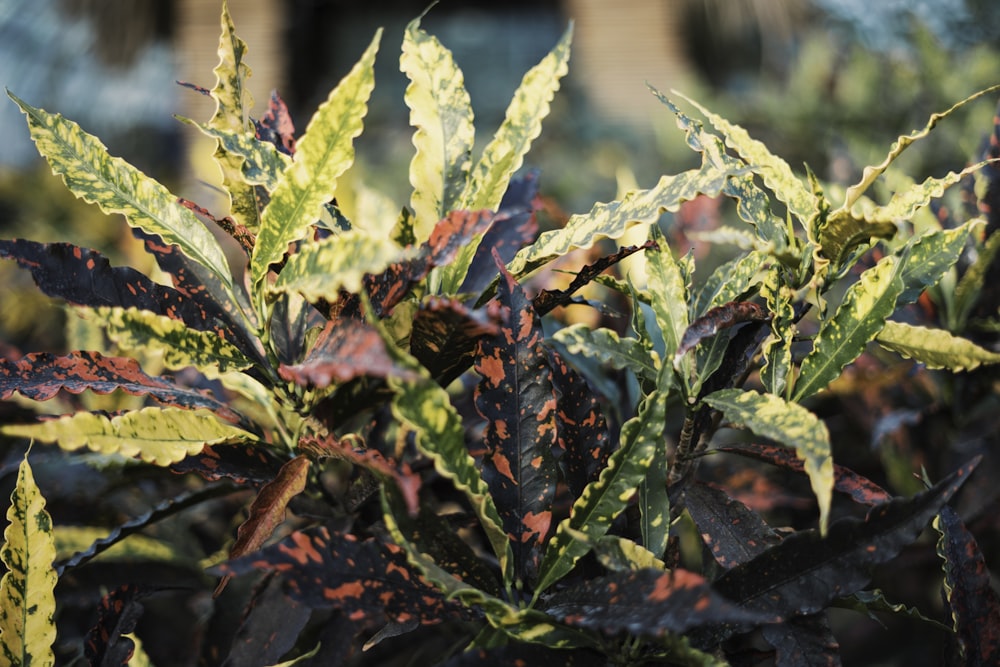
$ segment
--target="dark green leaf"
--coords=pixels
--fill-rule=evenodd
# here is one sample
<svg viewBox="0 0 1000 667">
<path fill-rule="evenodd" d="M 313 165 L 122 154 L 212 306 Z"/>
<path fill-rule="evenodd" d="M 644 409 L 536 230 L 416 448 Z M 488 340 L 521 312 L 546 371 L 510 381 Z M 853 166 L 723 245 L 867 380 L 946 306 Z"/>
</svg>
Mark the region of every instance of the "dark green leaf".
<svg viewBox="0 0 1000 667">
<path fill-rule="evenodd" d="M 704 543 L 720 566 L 727 569 L 749 561 L 771 547 L 780 543 L 781 539 L 763 520 L 758 514 L 739 501 L 731 498 L 723 491 L 701 483 L 688 485 L 685 491 L 686 507 L 696 525 Z"/>
</svg>

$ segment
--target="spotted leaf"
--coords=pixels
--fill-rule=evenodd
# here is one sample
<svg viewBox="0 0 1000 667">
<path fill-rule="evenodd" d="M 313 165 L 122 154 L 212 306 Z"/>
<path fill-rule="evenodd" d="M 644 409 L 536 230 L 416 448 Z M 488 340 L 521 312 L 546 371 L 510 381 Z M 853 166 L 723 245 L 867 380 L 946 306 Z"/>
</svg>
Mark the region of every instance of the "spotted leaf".
<svg viewBox="0 0 1000 667">
<path fill-rule="evenodd" d="M 631 337 L 621 338 L 614 330 L 606 328 L 593 329 L 583 323 L 576 323 L 560 329 L 553 334 L 553 339 L 564 346 L 570 354 L 581 355 L 609 365 L 613 368 L 631 370 L 639 379 L 654 380 L 658 376 L 659 358 L 655 352 L 647 349 L 641 341 Z"/>
<path fill-rule="evenodd" d="M 867 343 L 873 339 L 883 327 L 887 318 L 895 310 L 896 302 L 904 287 L 898 275 L 899 262 L 896 257 L 889 255 L 862 273 L 858 282 L 850 287 L 834 315 L 823 322 L 813 342 L 813 348 L 801 364 L 799 378 L 794 387 L 794 400 L 798 402 L 824 388 L 840 374 L 842 369 L 857 358 L 863 351 Z"/>
<path fill-rule="evenodd" d="M 930 231 L 909 242 L 902 252 L 902 269 L 899 274 L 904 284 L 904 289 L 897 299 L 897 305 L 911 303 L 917 300 L 925 288 L 938 282 L 949 268 L 955 264 L 965 247 L 971 232 L 979 225 L 975 220 L 955 228 Z"/>
<path fill-rule="evenodd" d="M 372 326 L 357 320 L 343 318 L 329 321 L 320 334 L 306 358 L 300 365 L 280 365 L 279 373 L 283 379 L 305 386 L 327 387 L 332 384 L 343 383 L 358 377 L 386 377 L 392 375 L 413 378 L 413 372 L 397 365 L 387 350 L 381 334 Z"/>
<path fill-rule="evenodd" d="M 919 535 L 944 504 L 961 486 L 978 463 L 977 459 L 962 467 L 930 489 L 911 498 L 897 498 L 874 507 L 865 519 L 846 517 L 832 523 L 825 538 L 816 530 L 798 531 L 749 561 L 730 569 L 714 582 L 715 590 L 745 609 L 784 616 L 791 614 L 811 614 L 822 610 L 833 600 L 860 590 L 870 581 L 872 568 L 893 558 Z"/>
<path fill-rule="evenodd" d="M 150 396 L 165 405 L 189 408 L 204 408 L 215 412 L 224 419 L 235 422 L 242 418 L 225 404 L 204 393 L 177 385 L 167 378 L 150 376 L 142 371 L 137 361 L 124 357 L 107 357 L 96 352 L 78 351 L 62 356 L 46 353 L 29 354 L 17 360 L 0 359 L 0 400 L 6 400 L 16 392 L 28 398 L 41 401 L 49 400 L 63 390 L 75 394 L 89 390 L 102 395 L 119 389 L 133 395 Z"/>
<path fill-rule="evenodd" d="M 205 444 L 253 440 L 252 434 L 218 420 L 211 413 L 173 408 L 155 408 L 151 407 L 110 417 L 95 413 L 81 412 L 33 424 L 7 425 L 0 427 L 0 432 L 8 435 L 29 438 L 48 443 L 58 443 L 61 448 L 72 451 L 86 446 L 92 450 L 107 454 L 117 453 L 127 457 L 136 456 L 149 463 L 165 466 L 201 451 Z"/>
<path fill-rule="evenodd" d="M 1000 354 L 980 346 L 967 339 L 954 335 L 943 329 L 935 329 L 891 321 L 887 321 L 875 339 L 881 346 L 898 353 L 904 357 L 914 359 L 929 368 L 944 368 L 956 372 L 975 369 L 984 364 L 993 364 L 1000 363 Z"/>
<path fill-rule="evenodd" d="M 829 433 L 826 427 L 814 414 L 798 404 L 787 402 L 778 396 L 734 389 L 724 389 L 703 397 L 703 401 L 723 414 L 726 419 L 735 425 L 742 425 L 755 433 L 794 448 L 798 456 L 802 458 L 820 509 L 820 530 L 825 533 L 828 520 L 833 484 L 833 462 L 831 452 Z"/>
<path fill-rule="evenodd" d="M 47 159 L 54 172 L 60 176 L 74 195 L 90 203 L 96 203 L 106 214 L 122 213 L 130 225 L 160 236 L 166 242 L 177 246 L 186 254 L 214 273 L 226 287 L 231 289 L 233 284 L 228 263 L 218 242 L 209 230 L 162 185 L 119 158 L 110 157 L 103 143 L 60 115 L 32 107 L 7 91 L 26 116 L 32 136 L 40 153 Z"/>
<path fill-rule="evenodd" d="M 147 591 L 134 584 L 124 584 L 103 596 L 98 607 L 98 622 L 88 630 L 84 645 L 84 654 L 91 665 L 120 665 L 129 665 L 136 647 L 134 640 L 127 636 L 133 632 L 144 611 L 141 599 L 149 595 L 151 591 Z"/>
<path fill-rule="evenodd" d="M 534 581 L 544 545 L 551 526 L 557 474 L 552 451 L 557 441 L 556 397 L 540 322 L 525 293 L 495 256 L 502 275 L 497 294 L 498 302 L 509 309 L 509 320 L 496 336 L 480 340 L 475 368 L 481 377 L 475 391 L 476 410 L 486 421 L 484 442 L 487 452 L 483 460 L 482 475 L 496 504 L 513 549 L 515 576 L 520 580 Z"/>
<path fill-rule="evenodd" d="M 473 310 L 454 299 L 432 296 L 422 302 L 413 319 L 413 326 L 410 336 L 410 353 L 427 368 L 432 376 L 445 386 L 471 367 L 480 340 L 485 336 L 496 336 L 499 332 L 498 318 L 495 313 L 484 310 Z"/>
<path fill-rule="evenodd" d="M 722 490 L 700 483 L 693 483 L 685 488 L 686 507 L 696 525 L 704 543 L 720 566 L 728 569 L 749 561 L 770 547 L 780 543 L 780 538 L 763 520 L 758 514 L 739 501 L 731 498 Z"/>
<path fill-rule="evenodd" d="M 966 665 L 984 666 L 1000 663 L 1000 598 L 991 586 L 991 577 L 983 556 L 973 536 L 965 526 L 958 514 L 948 506 L 944 506 L 934 521 L 934 527 L 941 534 L 936 547 L 945 574 L 944 588 L 958 641 Z"/>
<path fill-rule="evenodd" d="M 655 390 L 640 405 L 639 414 L 622 426 L 620 448 L 612 454 L 597 480 L 588 484 L 572 506 L 570 516 L 560 522 L 547 547 L 541 564 L 536 596 L 571 571 L 578 560 L 589 552 L 594 542 L 607 533 L 613 520 L 625 507 L 634 494 L 653 458 L 665 427 L 665 397 Z"/>
<path fill-rule="evenodd" d="M 655 569 L 639 569 L 595 578 L 553 595 L 545 605 L 545 612 L 565 624 L 611 634 L 624 631 L 636 635 L 657 637 L 669 633 L 683 633 L 693 628 L 724 623 L 754 625 L 777 622 L 780 618 L 774 614 L 743 609 L 714 592 L 711 584 L 698 574 L 682 569 L 665 572 Z"/>
<path fill-rule="evenodd" d="M 352 534 L 334 533 L 324 527 L 293 533 L 279 543 L 267 547 L 253 554 L 221 564 L 210 570 L 216 574 L 239 575 L 255 570 L 274 571 L 282 575 L 286 592 L 291 598 L 314 608 L 336 608 L 354 622 L 392 620 L 400 623 L 415 620 L 423 624 L 433 624 L 464 615 L 461 606 L 447 600 L 410 568 L 401 549 L 395 545 L 378 543 L 374 539 L 360 540 Z"/>
<path fill-rule="evenodd" d="M 53 564 L 56 555 L 51 518 L 45 507 L 45 500 L 35 482 L 32 470 L 26 456 L 19 465 L 17 478 L 7 515 L 8 524 L 4 531 L 4 542 L 0 549 L 0 559 L 7 570 L 0 581 L 0 651 L 8 665 L 39 665 L 49 667 L 55 664 L 52 646 L 56 638 L 55 612 L 56 604 L 54 591 L 57 579 Z"/>
<path fill-rule="evenodd" d="M 330 94 L 314 115 L 297 146 L 295 160 L 282 174 L 262 215 L 260 230 L 250 263 L 251 275 L 255 285 L 261 284 L 271 265 L 280 261 L 291 243 L 301 239 L 320 216 L 325 204 L 335 197 L 337 180 L 354 161 L 353 139 L 361 133 L 363 118 L 367 112 L 367 103 L 374 86 L 373 65 L 381 34 L 379 30 L 359 61 Z"/>
<path fill-rule="evenodd" d="M 405 30 L 399 67 L 410 80 L 403 97 L 410 111 L 410 124 L 416 128 L 411 140 L 416 150 L 410 164 L 410 182 L 413 187 L 410 203 L 415 215 L 414 225 L 416 238 L 422 241 L 428 237 L 435 223 L 451 211 L 464 208 L 463 199 L 471 167 L 471 152 L 475 139 L 471 101 L 464 85 L 464 78 L 451 53 L 438 39 L 422 30 L 419 18 L 411 22 Z"/>
<path fill-rule="evenodd" d="M 209 481 L 230 480 L 237 485 L 259 487 L 272 481 L 283 463 L 281 459 L 267 449 L 243 444 L 220 444 L 204 448 L 200 453 L 188 457 L 171 465 L 171 471 L 178 473 L 195 473 Z"/>
</svg>

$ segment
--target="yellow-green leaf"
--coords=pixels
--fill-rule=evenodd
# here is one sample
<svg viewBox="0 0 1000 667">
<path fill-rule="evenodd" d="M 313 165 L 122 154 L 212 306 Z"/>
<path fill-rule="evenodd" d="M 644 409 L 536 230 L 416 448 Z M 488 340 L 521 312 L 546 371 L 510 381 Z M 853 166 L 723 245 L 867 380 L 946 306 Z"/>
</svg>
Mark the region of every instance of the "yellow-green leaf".
<svg viewBox="0 0 1000 667">
<path fill-rule="evenodd" d="M 540 133 L 542 120 L 549 114 L 551 101 L 560 84 L 560 80 L 568 71 L 572 26 L 570 26 L 550 53 L 525 74 L 507 109 L 504 121 L 483 153 L 473 170 L 464 201 L 464 208 L 497 210 L 511 177 L 522 165 L 524 156 Z"/>
<path fill-rule="evenodd" d="M 522 249 L 507 266 L 512 274 L 519 275 L 533 270 L 575 248 L 589 248 L 603 238 L 617 239 L 636 224 L 651 224 L 657 222 L 664 211 L 676 211 L 682 203 L 702 194 L 717 196 L 725 185 L 730 173 L 706 163 L 701 169 L 687 171 L 680 174 L 663 176 L 654 188 L 630 192 L 622 200 L 596 204 L 589 213 L 572 215 L 564 228 L 543 232 L 533 244 Z"/>
<path fill-rule="evenodd" d="M 72 451 L 85 446 L 94 451 L 131 457 L 137 456 L 146 462 L 162 466 L 169 465 L 201 451 L 206 444 L 255 440 L 253 435 L 239 428 L 220 421 L 209 412 L 202 410 L 192 411 L 175 408 L 146 407 L 140 410 L 109 417 L 97 413 L 82 412 L 32 424 L 4 425 L 0 429 L 6 435 L 30 438 L 47 443 L 57 443 L 63 449 Z"/>
<path fill-rule="evenodd" d="M 824 321 L 813 342 L 813 349 L 802 362 L 799 377 L 794 388 L 794 400 L 799 401 L 823 389 L 839 375 L 844 366 L 853 361 L 862 353 L 867 343 L 875 337 L 895 308 L 897 298 L 903 290 L 903 282 L 899 277 L 897 257 L 889 255 L 862 273 L 858 282 L 851 286 L 833 317 Z"/>
<path fill-rule="evenodd" d="M 369 98 L 374 86 L 374 62 L 381 34 L 380 29 L 358 62 L 340 82 L 313 116 L 305 132 L 297 144 L 295 159 L 282 174 L 263 213 L 260 230 L 251 260 L 251 275 L 255 285 L 259 285 L 267 274 L 270 265 L 281 260 L 289 244 L 302 238 L 310 226 L 320 218 L 324 205 L 335 197 L 337 180 L 354 161 L 354 140 L 361 132 Z"/>
<path fill-rule="evenodd" d="M 51 518 L 45 508 L 45 501 L 34 480 L 26 455 L 19 467 L 17 480 L 7 513 L 8 525 L 4 532 L 4 543 L 0 549 L 0 558 L 8 571 L 0 581 L 0 648 L 6 665 L 42 667 L 55 665 L 54 654 L 51 648 L 56 636 L 54 617 L 56 604 L 54 591 L 58 577 L 52 564 L 56 555 Z"/>
<path fill-rule="evenodd" d="M 207 377 L 213 379 L 224 373 L 245 370 L 253 364 L 239 349 L 214 333 L 190 329 L 181 321 L 137 308 L 99 307 L 93 309 L 81 308 L 77 309 L 82 315 L 103 328 L 108 337 L 122 349 L 134 351 L 138 350 L 162 353 L 163 365 L 172 370 L 179 370 L 192 365 Z"/>
<path fill-rule="evenodd" d="M 216 76 L 216 84 L 210 92 L 211 96 L 216 102 L 216 110 L 208 125 L 213 128 L 246 134 L 249 129 L 249 114 L 254 102 L 246 83 L 252 72 L 244 61 L 248 46 L 236 33 L 226 0 L 224 0 L 221 18 L 221 33 L 218 49 L 219 63 L 213 70 Z M 213 157 L 222 171 L 224 187 L 231 201 L 231 214 L 235 221 L 254 232 L 259 228 L 259 213 L 254 188 L 243 179 L 243 156 L 230 152 L 220 139 Z"/>
<path fill-rule="evenodd" d="M 465 444 L 464 430 L 461 419 L 443 388 L 428 377 L 425 370 L 420 381 L 408 382 L 392 377 L 386 378 L 390 386 L 396 393 L 392 401 L 393 414 L 416 433 L 416 446 L 433 461 L 438 474 L 452 481 L 456 488 L 465 494 L 481 522 L 492 547 L 499 560 L 506 582 L 512 579 L 512 560 L 508 537 L 487 486 Z"/>
<path fill-rule="evenodd" d="M 334 303 L 338 298 L 341 289 L 356 294 L 361 292 L 363 285 L 362 280 L 365 274 L 379 273 L 400 256 L 400 249 L 389 237 L 376 237 L 357 231 L 349 231 L 329 237 L 319 242 L 304 244 L 299 252 L 291 256 L 272 288 L 279 292 L 297 292 L 313 303 L 323 298 Z"/>
<path fill-rule="evenodd" d="M 978 249 L 978 254 L 972 265 L 968 268 L 956 287 L 954 296 L 955 310 L 953 326 L 957 329 L 964 326 L 978 299 L 988 271 L 1000 251 L 1000 233 L 992 233 Z"/>
<path fill-rule="evenodd" d="M 411 140 L 416 150 L 410 165 L 409 176 L 412 187 L 411 206 L 415 215 L 414 226 L 417 240 L 422 241 L 428 238 L 435 224 L 453 210 L 460 209 L 471 167 L 471 152 L 475 138 L 471 102 L 464 85 L 464 77 L 449 51 L 438 40 L 421 29 L 419 17 L 408 25 L 405 32 L 399 66 L 410 80 L 403 98 L 410 111 L 410 124 L 416 128 Z"/>
<path fill-rule="evenodd" d="M 217 139 L 221 148 L 231 155 L 239 157 L 243 183 L 250 185 L 260 185 L 269 191 L 274 190 L 282 174 L 292 163 L 292 159 L 277 149 L 274 144 L 259 140 L 250 133 L 243 131 L 232 131 L 215 128 L 182 118 L 177 119 L 193 125 L 207 135 Z"/>
<path fill-rule="evenodd" d="M 785 203 L 793 214 L 804 224 L 813 216 L 818 207 L 816 196 L 792 170 L 784 160 L 770 152 L 763 143 L 752 138 L 746 130 L 711 112 L 696 102 L 675 91 L 671 91 L 693 106 L 710 121 L 713 126 L 722 133 L 728 145 L 740 155 L 748 164 L 753 165 L 753 170 L 760 175 L 765 185 L 773 191 L 777 199 Z"/>
<path fill-rule="evenodd" d="M 802 459 L 820 510 L 820 530 L 825 534 L 828 521 L 834 480 L 832 456 L 828 429 L 812 412 L 796 403 L 792 403 L 772 394 L 761 394 L 740 389 L 725 389 L 713 393 L 703 398 L 704 402 L 721 412 L 728 421 L 736 425 L 742 425 L 754 433 L 795 449 L 798 458 Z"/>
<path fill-rule="evenodd" d="M 629 369 L 640 378 L 652 381 L 656 379 L 660 363 L 659 358 L 655 351 L 647 350 L 640 341 L 634 338 L 621 338 L 614 330 L 606 328 L 591 329 L 585 324 L 577 323 L 560 329 L 553 334 L 553 339 L 564 346 L 569 353 L 595 359 L 616 369 Z"/>
<path fill-rule="evenodd" d="M 164 242 L 178 246 L 186 255 L 214 273 L 228 290 L 232 288 L 232 279 L 228 263 L 220 245 L 210 231 L 162 185 L 120 158 L 110 156 L 102 142 L 63 116 L 32 107 L 8 91 L 9 95 L 25 114 L 32 137 L 39 151 L 48 161 L 54 173 L 61 176 L 72 193 L 88 203 L 96 203 L 106 214 L 122 213 L 130 225 L 161 237 Z"/>
<path fill-rule="evenodd" d="M 168 542 L 141 534 L 132 534 L 109 547 L 96 556 L 94 560 L 132 560 L 179 561 L 184 559 L 184 555 L 177 546 Z M 109 529 L 105 527 L 91 526 L 55 526 L 54 531 L 54 542 L 58 560 L 71 559 L 75 554 L 89 550 L 99 540 L 103 540 L 108 537 Z"/>
<path fill-rule="evenodd" d="M 650 227 L 650 239 L 658 244 L 656 249 L 646 252 L 648 289 L 651 299 L 651 306 L 660 329 L 663 342 L 663 355 L 665 359 L 672 359 L 688 326 L 687 290 L 680 266 L 673 256 L 672 251 L 656 225 Z"/>
<path fill-rule="evenodd" d="M 930 368 L 946 368 L 954 372 L 972 370 L 983 364 L 1000 363 L 1000 353 L 994 352 L 980 346 L 967 339 L 956 336 L 943 329 L 934 329 L 891 321 L 887 321 L 875 340 L 884 347 L 921 363 Z"/>
<path fill-rule="evenodd" d="M 856 184 L 847 189 L 843 209 L 849 211 L 862 195 L 902 152 L 915 142 L 927 136 L 937 123 L 969 103 L 985 95 L 991 94 L 1000 89 L 1000 85 L 996 85 L 980 91 L 957 103 L 944 112 L 932 114 L 924 128 L 907 135 L 899 136 L 892 146 L 889 153 L 882 163 L 864 168 L 862 179 Z"/>
</svg>

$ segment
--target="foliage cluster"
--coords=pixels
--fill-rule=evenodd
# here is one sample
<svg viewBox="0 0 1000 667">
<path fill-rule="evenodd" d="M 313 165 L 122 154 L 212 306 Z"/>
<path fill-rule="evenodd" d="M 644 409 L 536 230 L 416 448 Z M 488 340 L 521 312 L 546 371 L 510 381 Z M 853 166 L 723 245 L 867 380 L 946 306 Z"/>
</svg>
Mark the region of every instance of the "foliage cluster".
<svg viewBox="0 0 1000 667">
<path fill-rule="evenodd" d="M 475 160 L 473 115 L 460 70 L 447 49 L 415 20 L 405 30 L 400 61 L 414 131 L 410 202 L 399 211 L 371 185 L 345 179 L 366 114 L 380 32 L 298 136 L 277 95 L 259 121 L 249 117 L 246 51 L 224 6 L 215 86 L 216 113 L 206 124 L 185 120 L 213 138 L 232 211 L 222 218 L 182 198 L 117 157 L 73 122 L 15 97 L 37 147 L 73 194 L 110 214 L 123 214 L 170 285 L 80 245 L 2 239 L 0 252 L 73 310 L 72 352 L 5 353 L 0 362 L 0 398 L 36 410 L 0 432 L 72 452 L 91 506 L 53 522 L 26 455 L 19 463 L 1 557 L 8 571 L 0 585 L 0 646 L 12 664 L 195 662 L 206 664 L 543 664 L 838 664 L 841 652 L 829 621 L 835 607 L 946 629 L 951 659 L 991 665 L 1000 653 L 1000 606 L 976 541 L 949 502 L 983 463 L 974 447 L 927 469 L 920 489 L 898 488 L 907 475 L 864 474 L 843 464 L 852 442 L 824 405 L 857 393 L 858 373 L 902 355 L 947 438 L 969 433 L 993 407 L 998 320 L 996 206 L 996 132 L 981 162 L 922 182 L 883 178 L 899 155 L 957 109 L 998 89 L 979 92 L 895 141 L 885 158 L 843 193 L 794 171 L 741 128 L 688 99 L 655 91 L 701 164 L 569 219 L 564 227 L 537 234 L 538 175 L 518 173 L 567 69 L 571 31 L 522 80 L 502 124 Z M 732 198 L 745 228 L 719 228 L 701 238 L 736 248 L 736 256 L 702 276 L 692 254 L 675 256 L 660 227 L 661 216 L 698 197 Z M 877 568 L 917 545 L 933 521 L 947 614 L 900 605 L 872 582 Z M 199 609 L 180 658 L 149 642 L 141 620 L 164 602 Z M 953 214 L 934 203 L 960 183 L 969 207 Z M 596 310 L 598 325 L 568 324 L 557 315 L 568 307 Z M 741 491 L 737 473 L 778 480 L 767 490 Z M 614 296 L 599 305 L 577 295 L 594 282 Z M 927 369 L 966 373 L 959 402 L 953 400 L 958 384 Z M 615 239 L 643 229 L 645 243 L 614 248 Z M 892 435 L 906 416 L 892 410 L 879 428 Z M 74 622 L 89 626 L 82 650 L 73 647 Z M 218 235 L 239 253 L 233 272 Z M 162 494 L 139 513 L 130 501 Z M 567 286 L 552 283 L 559 271 L 573 274 Z M 997 503 L 994 491 L 973 512 Z M 612 272 L 629 257 L 629 273 Z"/>
</svg>

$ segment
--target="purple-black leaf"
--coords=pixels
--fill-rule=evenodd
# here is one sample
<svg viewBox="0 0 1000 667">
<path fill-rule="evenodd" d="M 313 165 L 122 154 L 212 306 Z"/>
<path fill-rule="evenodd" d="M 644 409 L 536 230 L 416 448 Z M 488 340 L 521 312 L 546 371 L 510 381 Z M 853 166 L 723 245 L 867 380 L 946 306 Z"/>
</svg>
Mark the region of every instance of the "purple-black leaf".
<svg viewBox="0 0 1000 667">
<path fill-rule="evenodd" d="M 784 623 L 764 626 L 761 631 L 764 639 L 776 649 L 776 667 L 839 667 L 841 663 L 839 652 L 839 645 L 832 633 L 825 615 L 816 615 L 792 618 Z"/>
<path fill-rule="evenodd" d="M 721 567 L 728 569 L 749 561 L 780 542 L 780 538 L 763 520 L 758 514 L 720 490 L 701 483 L 693 483 L 685 489 L 686 506 L 698 529 L 704 543 Z"/>
<path fill-rule="evenodd" d="M 446 386 L 471 366 L 481 337 L 495 335 L 499 332 L 498 313 L 485 310 L 474 310 L 451 298 L 432 296 L 423 302 L 415 316 L 410 337 L 410 353 L 426 367 L 442 386 Z"/>
</svg>

